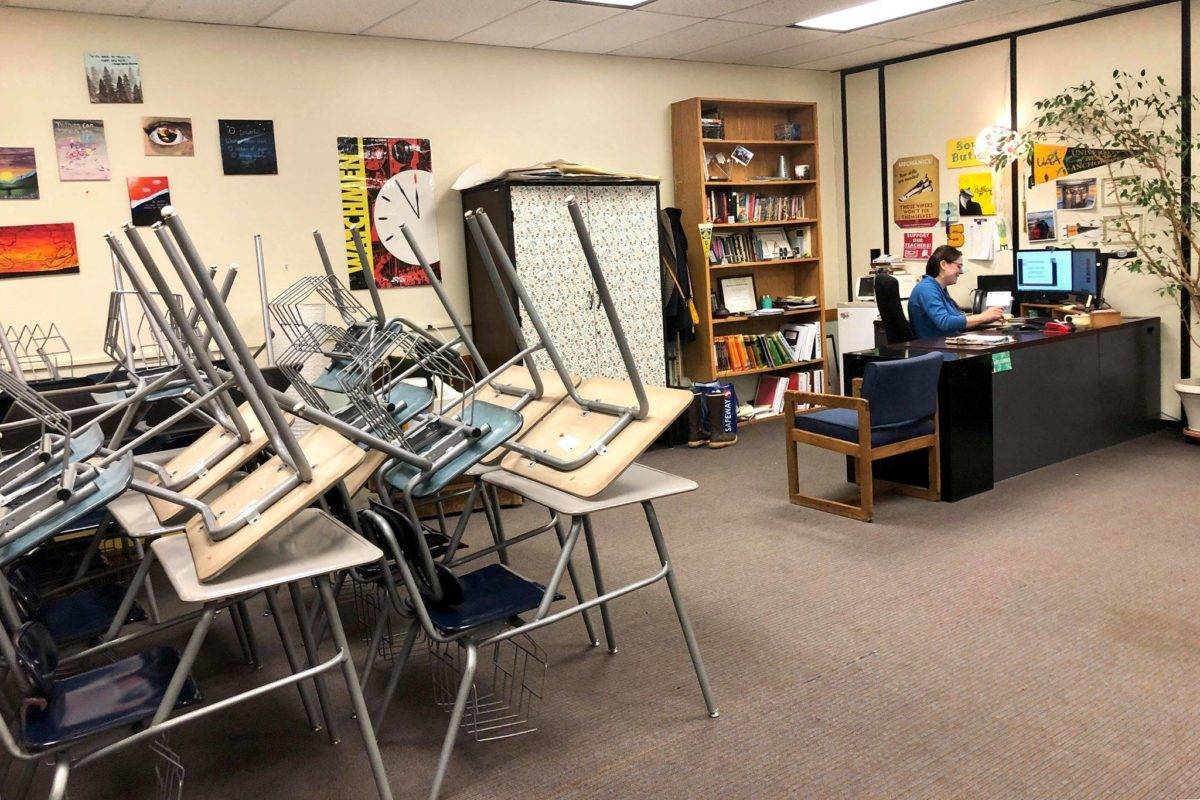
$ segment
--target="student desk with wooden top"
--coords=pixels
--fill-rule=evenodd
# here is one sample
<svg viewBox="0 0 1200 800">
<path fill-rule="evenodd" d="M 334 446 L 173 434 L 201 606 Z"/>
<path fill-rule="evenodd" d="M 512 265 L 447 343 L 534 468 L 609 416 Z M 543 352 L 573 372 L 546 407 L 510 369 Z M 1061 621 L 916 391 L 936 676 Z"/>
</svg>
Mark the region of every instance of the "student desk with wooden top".
<svg viewBox="0 0 1200 800">
<path fill-rule="evenodd" d="M 1153 432 L 1160 426 L 1160 327 L 1158 318 L 1125 318 L 1118 324 L 1060 335 L 1036 331 L 1004 331 L 1016 341 L 992 347 L 948 346 L 943 335 L 843 355 L 844 386 L 863 374 L 867 362 L 913 357 L 937 350 L 946 353 L 939 385 L 940 436 L 943 500 L 956 501 L 991 489 L 994 482 Z M 925 453 L 917 452 L 875 462 L 874 473 L 878 478 L 925 486 L 927 481 Z M 848 458 L 848 474 L 853 480 L 853 462 Z"/>
</svg>

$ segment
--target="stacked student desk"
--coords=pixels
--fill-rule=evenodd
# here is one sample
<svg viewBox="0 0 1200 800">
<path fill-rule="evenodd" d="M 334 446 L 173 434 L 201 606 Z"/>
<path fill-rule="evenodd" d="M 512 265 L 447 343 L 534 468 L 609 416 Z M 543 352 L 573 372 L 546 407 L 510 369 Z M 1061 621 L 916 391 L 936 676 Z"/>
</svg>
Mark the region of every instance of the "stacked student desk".
<svg viewBox="0 0 1200 800">
<path fill-rule="evenodd" d="M 1149 433 L 1158 428 L 1160 415 L 1160 327 L 1158 318 L 1124 318 L 1118 325 L 1061 335 L 1021 331 L 1008 333 L 1017 341 L 987 348 L 947 346 L 944 337 L 927 338 L 843 355 L 843 371 L 848 394 L 852 379 L 862 376 L 867 362 L 913 357 L 937 350 L 946 353 L 939 388 L 941 459 L 943 500 L 954 501 L 989 490 L 997 481 Z M 874 471 L 877 478 L 927 486 L 926 454 L 917 452 L 875 462 Z M 853 463 L 848 459 L 848 475 L 853 479 Z"/>
</svg>

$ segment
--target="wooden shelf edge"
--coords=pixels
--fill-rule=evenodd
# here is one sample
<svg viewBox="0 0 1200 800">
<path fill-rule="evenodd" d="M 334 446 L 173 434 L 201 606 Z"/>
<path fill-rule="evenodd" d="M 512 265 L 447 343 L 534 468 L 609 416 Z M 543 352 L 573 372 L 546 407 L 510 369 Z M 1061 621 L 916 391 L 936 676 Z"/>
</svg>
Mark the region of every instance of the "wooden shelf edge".
<svg viewBox="0 0 1200 800">
<path fill-rule="evenodd" d="M 818 365 L 823 365 L 823 359 L 817 359 L 813 360 L 796 362 L 775 367 L 763 367 L 745 370 L 738 370 L 716 371 L 715 378 L 723 378 L 794 369 L 798 369 L 810 367 Z"/>
<path fill-rule="evenodd" d="M 779 186 L 814 185 L 817 183 L 817 179 L 796 179 L 792 180 L 763 180 L 729 181 L 711 180 L 703 182 L 705 186 L 710 187 L 733 186 Z"/>
<path fill-rule="evenodd" d="M 817 141 L 809 139 L 795 140 L 739 139 L 717 139 L 705 138 L 701 140 L 702 144 L 758 145 L 759 146 L 769 146 L 773 145 L 792 146 L 815 145 Z"/>
<path fill-rule="evenodd" d="M 772 319 L 782 317 L 788 317 L 805 315 L 817 313 L 822 313 L 823 309 L 819 306 L 815 307 L 791 310 L 785 310 L 782 314 L 760 315 L 751 316 L 749 315 L 735 315 L 724 318 L 712 318 L 712 325 L 729 324 L 748 321 L 755 321 L 765 319 Z"/>
<path fill-rule="evenodd" d="M 794 265 L 806 263 L 820 262 L 820 257 L 810 257 L 783 259 L 776 259 L 757 261 L 751 261 L 735 263 L 709 264 L 709 270 L 737 269 Z"/>
<path fill-rule="evenodd" d="M 810 218 L 802 218 L 786 220 L 761 221 L 751 222 L 734 222 L 712 223 L 714 228 L 734 228 L 741 227 L 782 226 L 802 224 L 814 224 L 818 223 L 818 219 L 809 217 Z"/>
</svg>

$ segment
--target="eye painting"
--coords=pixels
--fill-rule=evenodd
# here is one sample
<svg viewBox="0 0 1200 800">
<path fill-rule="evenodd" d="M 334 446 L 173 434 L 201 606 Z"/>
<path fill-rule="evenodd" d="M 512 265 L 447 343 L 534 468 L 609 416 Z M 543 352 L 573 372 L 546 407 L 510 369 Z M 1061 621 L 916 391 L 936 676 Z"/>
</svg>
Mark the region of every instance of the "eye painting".
<svg viewBox="0 0 1200 800">
<path fill-rule="evenodd" d="M 145 155 L 153 156 L 194 156 L 194 145 L 192 135 L 192 123 L 190 118 L 160 117 L 142 117 L 142 132 Z"/>
</svg>

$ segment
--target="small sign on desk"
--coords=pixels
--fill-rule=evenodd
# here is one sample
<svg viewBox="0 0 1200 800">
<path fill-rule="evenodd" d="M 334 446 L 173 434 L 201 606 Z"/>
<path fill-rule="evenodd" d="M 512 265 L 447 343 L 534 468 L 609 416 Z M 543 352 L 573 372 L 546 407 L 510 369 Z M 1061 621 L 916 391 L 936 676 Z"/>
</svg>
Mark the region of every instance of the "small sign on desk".
<svg viewBox="0 0 1200 800">
<path fill-rule="evenodd" d="M 1011 351 L 1007 351 L 997 352 L 992 354 L 992 370 L 993 374 L 1004 372 L 1012 370 Z"/>
</svg>

